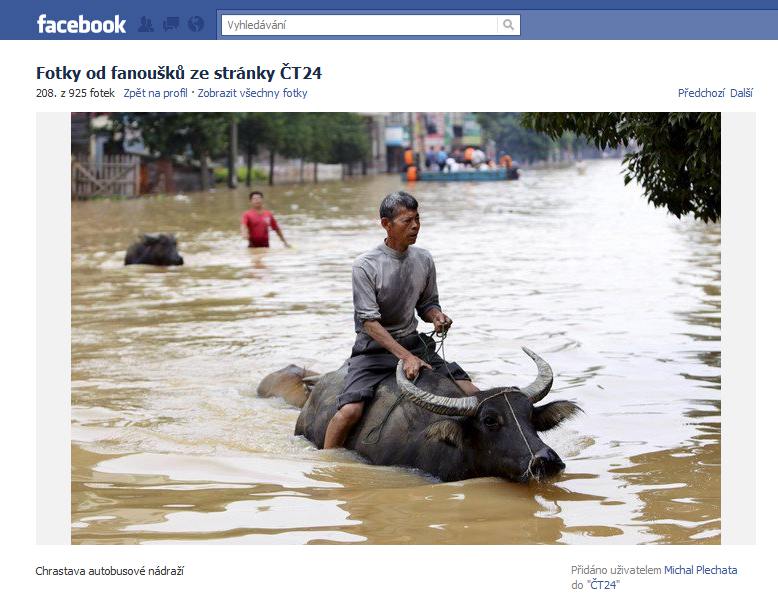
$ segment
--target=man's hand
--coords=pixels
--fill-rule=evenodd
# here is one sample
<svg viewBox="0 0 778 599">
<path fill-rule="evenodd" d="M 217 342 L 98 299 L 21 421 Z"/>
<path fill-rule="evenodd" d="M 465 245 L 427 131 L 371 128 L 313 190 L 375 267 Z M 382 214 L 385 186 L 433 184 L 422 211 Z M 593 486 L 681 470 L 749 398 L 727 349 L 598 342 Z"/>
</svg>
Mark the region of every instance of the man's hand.
<svg viewBox="0 0 778 599">
<path fill-rule="evenodd" d="M 453 322 L 449 317 L 440 311 L 436 311 L 432 316 L 432 320 L 431 321 L 434 326 L 435 332 L 439 333 L 443 333 L 449 329 Z"/>
<path fill-rule="evenodd" d="M 406 377 L 410 380 L 414 379 L 422 368 L 432 368 L 429 364 L 411 353 L 394 339 L 378 321 L 372 320 L 363 321 L 363 330 L 372 338 L 396 357 L 403 361 L 403 370 Z"/>
<path fill-rule="evenodd" d="M 414 355 L 408 357 L 403 359 L 403 370 L 406 376 L 410 381 L 416 378 L 422 368 L 432 368 L 429 364 Z"/>
</svg>

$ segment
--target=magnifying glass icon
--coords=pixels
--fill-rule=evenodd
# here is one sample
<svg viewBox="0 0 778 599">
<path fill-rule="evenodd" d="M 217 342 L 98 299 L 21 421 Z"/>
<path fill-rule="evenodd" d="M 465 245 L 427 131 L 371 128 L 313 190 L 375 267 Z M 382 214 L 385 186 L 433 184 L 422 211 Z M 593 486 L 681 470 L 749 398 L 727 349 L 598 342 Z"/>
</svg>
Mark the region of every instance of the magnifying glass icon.
<svg viewBox="0 0 778 599">
<path fill-rule="evenodd" d="M 502 23 L 503 28 L 507 29 L 514 30 L 513 23 L 511 19 L 504 19 Z"/>
</svg>

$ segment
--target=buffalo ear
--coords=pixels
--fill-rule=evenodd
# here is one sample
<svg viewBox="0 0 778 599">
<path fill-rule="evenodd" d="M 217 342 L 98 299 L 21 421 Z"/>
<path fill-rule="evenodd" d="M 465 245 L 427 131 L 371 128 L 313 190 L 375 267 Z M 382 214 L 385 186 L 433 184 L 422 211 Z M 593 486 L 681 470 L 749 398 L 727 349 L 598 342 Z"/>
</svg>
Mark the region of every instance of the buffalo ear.
<svg viewBox="0 0 778 599">
<path fill-rule="evenodd" d="M 463 444 L 463 431 L 461 425 L 456 421 L 445 419 L 436 422 L 427 427 L 425 435 L 428 440 L 437 441 L 444 443 L 455 448 L 461 448 Z"/>
<path fill-rule="evenodd" d="M 576 415 L 582 411 L 575 403 L 568 401 L 556 401 L 543 405 L 534 407 L 532 414 L 532 423 L 536 431 L 541 432 L 549 430 L 557 426 L 563 421 Z"/>
</svg>

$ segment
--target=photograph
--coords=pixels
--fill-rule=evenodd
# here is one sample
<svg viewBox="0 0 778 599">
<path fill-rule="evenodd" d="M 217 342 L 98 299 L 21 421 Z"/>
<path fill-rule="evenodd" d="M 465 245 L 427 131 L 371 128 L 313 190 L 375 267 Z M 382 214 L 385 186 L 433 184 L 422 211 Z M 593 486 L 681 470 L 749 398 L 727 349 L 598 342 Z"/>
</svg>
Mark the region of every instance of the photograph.
<svg viewBox="0 0 778 599">
<path fill-rule="evenodd" d="M 71 112 L 70 116 L 71 386 L 71 544 L 426 545 L 721 545 L 721 113 L 712 112 Z"/>
</svg>

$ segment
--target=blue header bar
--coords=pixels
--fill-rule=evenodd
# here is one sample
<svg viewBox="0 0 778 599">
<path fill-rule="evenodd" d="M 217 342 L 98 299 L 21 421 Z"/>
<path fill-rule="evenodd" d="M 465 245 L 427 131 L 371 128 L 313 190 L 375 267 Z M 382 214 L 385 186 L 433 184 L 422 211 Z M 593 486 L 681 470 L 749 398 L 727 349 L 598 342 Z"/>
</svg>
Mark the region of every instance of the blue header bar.
<svg viewBox="0 0 778 599">
<path fill-rule="evenodd" d="M 330 10 L 322 11 L 320 2 L 297 0 L 258 7 L 230 7 L 227 0 L 170 0 L 164 3 L 142 0 L 119 7 L 108 4 L 103 0 L 83 0 L 76 4 L 49 0 L 7 6 L 0 22 L 0 39 L 50 39 L 196 40 L 233 39 L 267 39 L 266 36 L 225 36 L 221 28 L 221 14 L 272 14 L 408 14 L 409 18 L 422 14 L 521 14 L 521 39 L 556 40 L 677 39 L 778 39 L 778 0 L 638 0 L 627 8 L 615 0 L 487 0 L 475 12 L 470 1 L 448 0 L 446 9 L 436 6 L 425 9 L 418 1 L 394 0 L 384 9 L 380 0 L 365 11 L 364 1 L 341 0 Z M 291 32 L 284 36 L 274 35 L 272 39 L 429 39 L 492 38 L 488 35 L 368 35 L 295 35 Z"/>
</svg>

